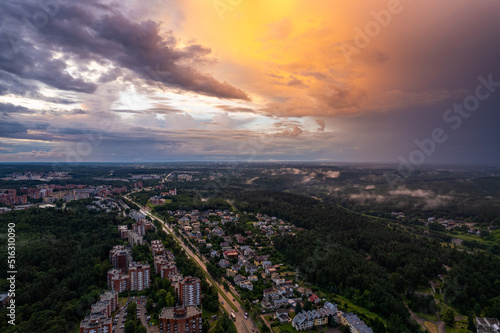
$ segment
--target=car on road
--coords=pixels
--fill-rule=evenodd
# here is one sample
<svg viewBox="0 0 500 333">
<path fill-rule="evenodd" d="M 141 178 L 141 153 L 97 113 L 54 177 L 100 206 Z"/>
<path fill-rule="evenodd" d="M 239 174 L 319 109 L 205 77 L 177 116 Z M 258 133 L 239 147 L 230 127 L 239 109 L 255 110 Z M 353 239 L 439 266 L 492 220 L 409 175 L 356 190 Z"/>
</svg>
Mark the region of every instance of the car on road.
<svg viewBox="0 0 500 333">
<path fill-rule="evenodd" d="M 233 297 L 233 302 L 235 302 L 236 301 Z"/>
</svg>

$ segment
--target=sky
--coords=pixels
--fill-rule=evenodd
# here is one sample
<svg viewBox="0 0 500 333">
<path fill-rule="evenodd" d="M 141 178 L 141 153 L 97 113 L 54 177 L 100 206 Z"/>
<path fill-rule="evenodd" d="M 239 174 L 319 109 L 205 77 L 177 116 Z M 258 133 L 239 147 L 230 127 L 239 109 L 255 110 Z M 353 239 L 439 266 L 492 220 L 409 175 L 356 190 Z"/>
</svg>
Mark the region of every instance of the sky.
<svg viewBox="0 0 500 333">
<path fill-rule="evenodd" d="M 80 0 L 0 0 L 0 162 L 283 161 L 397 163 L 415 166 L 438 164 L 469 165 L 499 165 L 500 114 L 500 2 L 496 0 L 373 0 L 369 1 L 309 0 L 126 0 L 118 1 Z"/>
</svg>

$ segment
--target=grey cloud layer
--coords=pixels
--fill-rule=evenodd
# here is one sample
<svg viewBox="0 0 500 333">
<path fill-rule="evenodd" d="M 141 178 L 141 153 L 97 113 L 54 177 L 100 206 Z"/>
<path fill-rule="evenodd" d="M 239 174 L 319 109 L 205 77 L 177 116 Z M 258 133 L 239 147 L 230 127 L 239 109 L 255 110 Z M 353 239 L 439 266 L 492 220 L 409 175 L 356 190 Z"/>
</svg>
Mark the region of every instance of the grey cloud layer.
<svg viewBox="0 0 500 333">
<path fill-rule="evenodd" d="M 115 79 L 121 73 L 115 66 L 130 70 L 138 76 L 151 82 L 159 83 L 162 87 L 194 92 L 215 97 L 248 100 L 247 94 L 225 82 L 220 82 L 211 76 L 200 73 L 196 67 L 211 62 L 210 56 L 211 50 L 197 44 L 180 47 L 172 33 L 165 37 L 160 35 L 160 24 L 149 20 L 138 23 L 124 16 L 117 8 L 102 5 L 96 1 L 74 2 L 59 6 L 53 17 L 49 17 L 47 24 L 38 29 L 30 29 L 30 23 L 26 24 L 21 21 L 24 16 L 33 19 L 33 15 L 41 10 L 39 4 L 26 1 L 2 1 L 0 5 L 0 45 L 4 52 L 0 52 L 0 74 L 6 83 L 0 84 L 0 92 L 13 92 L 27 90 L 18 79 L 41 82 L 58 89 L 89 93 L 94 92 L 97 87 L 96 82 L 69 74 L 67 70 L 67 61 L 72 60 L 76 63 L 83 64 L 91 60 L 112 68 L 109 72 L 100 77 L 99 82 Z M 56 52 L 63 53 L 62 58 L 54 58 Z M 4 73 L 9 73 L 15 77 L 7 77 Z"/>
</svg>

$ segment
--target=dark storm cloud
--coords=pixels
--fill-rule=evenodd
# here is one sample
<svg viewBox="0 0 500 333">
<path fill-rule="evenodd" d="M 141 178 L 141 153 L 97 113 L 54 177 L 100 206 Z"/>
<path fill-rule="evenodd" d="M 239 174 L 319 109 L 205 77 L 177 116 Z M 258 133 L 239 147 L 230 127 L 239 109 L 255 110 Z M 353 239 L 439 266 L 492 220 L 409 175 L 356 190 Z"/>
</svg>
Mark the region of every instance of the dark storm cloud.
<svg viewBox="0 0 500 333">
<path fill-rule="evenodd" d="M 66 72 L 67 60 L 87 61 L 93 60 L 105 65 L 110 64 L 131 70 L 142 78 L 152 82 L 160 83 L 164 87 L 184 90 L 221 98 L 249 99 L 246 93 L 225 82 L 220 82 L 208 75 L 202 74 L 196 69 L 196 65 L 208 63 L 212 61 L 209 57 L 211 50 L 196 44 L 183 47 L 178 47 L 176 38 L 170 33 L 164 37 L 160 35 L 160 24 L 149 20 L 138 23 L 126 17 L 113 7 L 102 5 L 95 1 L 86 1 L 81 3 L 73 2 L 59 6 L 54 16 L 49 18 L 46 24 L 30 37 L 18 36 L 24 38 L 21 42 L 16 43 L 17 52 L 3 52 L 0 56 L 0 70 L 13 74 L 21 78 L 39 81 L 59 89 L 90 93 L 95 91 L 96 83 L 73 77 Z M 39 4 L 23 1 L 0 3 L 0 13 L 4 37 L 3 44 L 5 46 L 13 32 L 7 30 L 7 22 L 17 21 L 24 16 L 31 17 L 40 10 Z M 117 78 L 121 73 L 116 67 L 99 79 L 104 82 Z M 64 59 L 53 59 L 54 52 L 64 53 Z"/>
<path fill-rule="evenodd" d="M 4 121 L 0 122 L 0 132 L 3 137 L 8 137 L 13 134 L 22 133 L 26 133 L 28 128 L 24 125 L 20 123 L 14 122 L 2 122 Z"/>
<path fill-rule="evenodd" d="M 15 121 L 0 121 L 0 137 L 13 138 L 24 138 L 28 137 L 24 134 L 27 134 L 28 130 L 35 130 L 42 129 L 44 130 L 50 125 L 42 123 L 22 123 Z"/>
<path fill-rule="evenodd" d="M 56 59 L 53 57 L 54 45 L 41 38 L 43 28 L 37 32 L 35 27 L 21 21 L 24 18 L 32 16 L 35 12 L 40 12 L 40 7 L 35 3 L 29 3 L 21 1 L 8 1 L 4 2 L 0 2 L 0 21 L 1 25 L 0 34 L 1 38 L 0 43 L 1 48 L 0 57 L 0 71 L 5 78 L 5 73 L 15 76 L 17 79 L 38 81 L 61 90 L 69 90 L 81 92 L 92 92 L 96 90 L 96 85 L 79 78 L 74 78 L 66 71 L 67 65 L 62 59 Z"/>
<path fill-rule="evenodd" d="M 35 85 L 20 81 L 15 75 L 0 70 L 0 95 L 11 94 L 19 95 L 24 96 L 31 93 L 37 89 Z"/>
<path fill-rule="evenodd" d="M 18 113 L 29 114 L 34 113 L 34 111 L 30 109 L 20 106 L 16 106 L 12 104 L 8 103 L 0 103 L 0 115 L 4 116 L 8 116 L 11 114 L 20 114 Z M 0 118 L 1 122 L 5 119 Z"/>
</svg>

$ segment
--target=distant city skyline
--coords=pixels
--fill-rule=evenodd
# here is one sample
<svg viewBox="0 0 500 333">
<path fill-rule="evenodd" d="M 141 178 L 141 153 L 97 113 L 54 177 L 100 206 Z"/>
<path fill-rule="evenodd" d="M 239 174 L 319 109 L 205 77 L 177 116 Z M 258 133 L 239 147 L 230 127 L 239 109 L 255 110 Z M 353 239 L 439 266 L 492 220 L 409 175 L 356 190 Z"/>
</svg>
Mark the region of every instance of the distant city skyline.
<svg viewBox="0 0 500 333">
<path fill-rule="evenodd" d="M 405 164 L 411 167 L 442 165 L 500 165 L 499 143 L 500 139 L 500 47 L 500 2 L 494 1 L 446 0 L 442 1 L 376 0 L 369 3 L 289 0 L 271 1 L 247 1 L 152 0 L 147 3 L 131 0 L 115 3 L 97 0 L 77 2 L 60 1 L 42 2 L 0 1 L 0 162 L 51 162 L 71 163 L 102 162 L 316 162 Z"/>
</svg>

